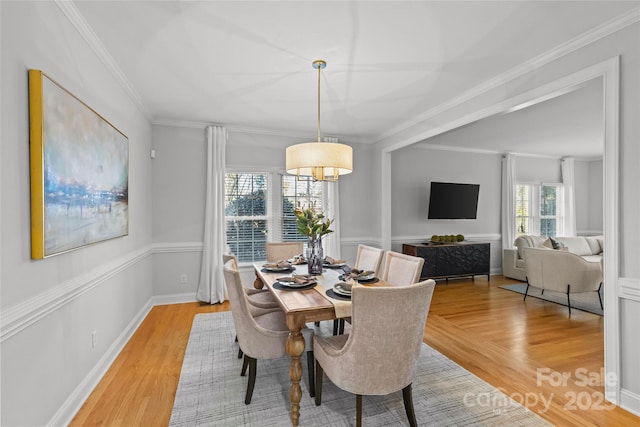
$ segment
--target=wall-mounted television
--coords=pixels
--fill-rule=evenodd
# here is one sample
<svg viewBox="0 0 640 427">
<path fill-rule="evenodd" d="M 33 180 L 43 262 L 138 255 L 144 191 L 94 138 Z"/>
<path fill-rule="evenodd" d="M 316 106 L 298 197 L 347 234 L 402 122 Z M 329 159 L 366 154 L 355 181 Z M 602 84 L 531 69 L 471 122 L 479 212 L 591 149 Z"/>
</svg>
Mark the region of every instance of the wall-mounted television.
<svg viewBox="0 0 640 427">
<path fill-rule="evenodd" d="M 439 182 L 431 182 L 429 204 L 428 219 L 476 219 L 479 190 L 479 184 L 470 184 Z"/>
</svg>

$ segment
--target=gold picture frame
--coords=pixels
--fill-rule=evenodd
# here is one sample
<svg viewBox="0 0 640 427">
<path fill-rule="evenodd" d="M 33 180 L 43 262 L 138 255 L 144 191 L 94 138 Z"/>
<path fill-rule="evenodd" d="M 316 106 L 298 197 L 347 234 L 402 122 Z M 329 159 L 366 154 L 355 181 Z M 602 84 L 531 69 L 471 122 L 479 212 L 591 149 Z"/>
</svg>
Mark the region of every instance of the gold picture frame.
<svg viewBox="0 0 640 427">
<path fill-rule="evenodd" d="M 127 137 L 91 108 L 41 71 L 29 69 L 30 157 L 31 201 L 31 258 L 40 259 L 66 252 L 99 242 L 128 235 L 128 208 L 129 142 Z"/>
</svg>

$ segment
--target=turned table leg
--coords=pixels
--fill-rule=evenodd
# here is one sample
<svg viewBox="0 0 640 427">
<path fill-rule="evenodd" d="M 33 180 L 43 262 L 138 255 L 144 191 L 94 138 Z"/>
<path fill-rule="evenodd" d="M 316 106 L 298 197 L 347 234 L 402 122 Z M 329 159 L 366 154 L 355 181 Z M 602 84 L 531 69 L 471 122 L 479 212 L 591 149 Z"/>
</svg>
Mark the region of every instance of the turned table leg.
<svg viewBox="0 0 640 427">
<path fill-rule="evenodd" d="M 255 289 L 261 289 L 265 286 L 264 285 L 256 270 L 255 275 L 256 273 L 256 277 L 253 284 Z"/>
<path fill-rule="evenodd" d="M 300 404 L 302 393 L 300 383 L 302 375 L 301 356 L 305 348 L 305 342 L 301 330 L 304 325 L 304 317 L 299 315 L 287 315 L 287 322 L 290 332 L 286 344 L 286 351 L 291 359 L 289 374 L 291 382 L 290 390 L 291 412 L 291 421 L 293 426 L 299 426 Z"/>
</svg>

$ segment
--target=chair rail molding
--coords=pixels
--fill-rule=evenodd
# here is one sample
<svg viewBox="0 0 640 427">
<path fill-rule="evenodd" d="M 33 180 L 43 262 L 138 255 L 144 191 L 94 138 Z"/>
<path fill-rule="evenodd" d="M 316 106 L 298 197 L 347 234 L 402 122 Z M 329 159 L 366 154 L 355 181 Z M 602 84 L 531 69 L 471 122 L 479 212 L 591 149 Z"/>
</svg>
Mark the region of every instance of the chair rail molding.
<svg viewBox="0 0 640 427">
<path fill-rule="evenodd" d="M 640 302 L 640 279 L 628 278 L 618 278 L 618 296 L 623 299 L 626 299 L 635 301 Z"/>
<path fill-rule="evenodd" d="M 16 334 L 94 288 L 100 285 L 107 280 L 141 261 L 152 254 L 151 245 L 140 248 L 94 269 L 60 284 L 23 302 L 2 310 L 0 314 L 0 343 Z"/>
</svg>

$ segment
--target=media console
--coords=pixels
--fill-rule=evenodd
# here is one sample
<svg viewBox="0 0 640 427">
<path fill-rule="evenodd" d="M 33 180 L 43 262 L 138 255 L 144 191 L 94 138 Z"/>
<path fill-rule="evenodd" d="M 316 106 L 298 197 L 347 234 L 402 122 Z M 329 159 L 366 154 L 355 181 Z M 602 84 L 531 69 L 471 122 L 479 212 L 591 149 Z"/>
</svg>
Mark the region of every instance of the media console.
<svg viewBox="0 0 640 427">
<path fill-rule="evenodd" d="M 444 279 L 448 280 L 450 278 L 472 276 L 472 280 L 475 275 L 487 275 L 487 279 L 490 280 L 490 243 L 474 242 L 465 242 L 454 243 L 433 243 L 429 242 L 414 244 L 402 244 L 402 253 L 424 258 L 424 264 L 421 275 L 421 279 Z"/>
</svg>

